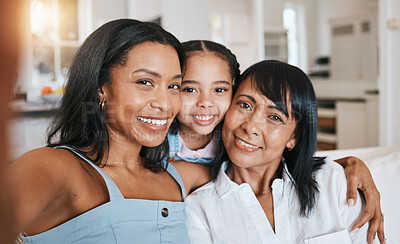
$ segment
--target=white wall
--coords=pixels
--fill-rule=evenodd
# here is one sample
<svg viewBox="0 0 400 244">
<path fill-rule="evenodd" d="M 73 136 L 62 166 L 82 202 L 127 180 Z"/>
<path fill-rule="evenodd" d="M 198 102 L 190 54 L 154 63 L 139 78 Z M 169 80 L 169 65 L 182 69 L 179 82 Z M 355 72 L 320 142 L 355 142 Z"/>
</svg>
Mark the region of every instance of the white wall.
<svg viewBox="0 0 400 244">
<path fill-rule="evenodd" d="M 331 19 L 346 16 L 351 16 L 355 13 L 367 13 L 371 11 L 371 9 L 375 8 L 377 4 L 377 0 L 350 0 L 352 1 L 344 0 L 317 0 L 316 3 L 316 10 L 317 15 L 315 20 L 316 26 L 316 48 L 315 55 L 330 55 L 330 43 L 329 20 Z"/>
<path fill-rule="evenodd" d="M 263 29 L 262 6 L 263 0 L 169 0 L 127 0 L 128 16 L 132 18 L 143 20 L 151 20 L 160 17 L 162 26 L 176 36 L 182 42 L 195 39 L 203 39 L 207 40 L 211 39 L 211 33 L 210 16 L 213 15 L 223 16 L 225 29 L 225 40 L 222 44 L 226 45 L 236 56 L 241 66 L 242 71 L 249 66 L 263 58 Z"/>
<path fill-rule="evenodd" d="M 264 29 L 268 31 L 269 30 L 275 31 L 276 30 L 282 30 L 283 28 L 283 14 L 284 4 L 285 0 L 268 0 L 264 1 Z"/>
<path fill-rule="evenodd" d="M 114 19 L 125 18 L 128 16 L 127 5 L 127 0 L 115 0 L 111 1 L 105 0 L 92 0 L 92 18 L 93 30 L 97 29 L 98 27 L 107 22 Z"/>
<path fill-rule="evenodd" d="M 151 21 L 159 17 L 161 17 L 161 0 L 129 0 L 127 1 L 127 5 L 128 17 L 143 21 Z"/>
<path fill-rule="evenodd" d="M 400 1 L 396 0 L 379 0 L 379 11 L 380 16 L 379 21 L 379 27 L 380 31 L 379 36 L 380 56 L 379 54 L 380 66 L 380 75 L 378 84 L 380 93 L 380 145 L 387 146 L 400 145 L 400 98 L 399 94 L 400 90 L 400 71 L 399 67 L 400 63 L 400 26 L 396 29 L 388 28 L 387 21 L 392 18 L 397 18 L 398 23 L 400 23 Z"/>
<path fill-rule="evenodd" d="M 144 21 L 150 21 L 155 19 L 161 17 L 161 25 L 175 36 L 182 42 L 195 39 L 210 39 L 210 30 L 208 21 L 210 9 L 210 0 L 204 0 L 200 1 L 196 0 L 127 0 L 128 17 Z"/>
<path fill-rule="evenodd" d="M 249 0 L 245 1 L 241 0 L 212 0 L 210 8 L 210 14 L 223 16 L 227 29 L 226 43 L 223 43 L 235 54 L 240 65 L 241 72 L 243 71 L 248 67 L 263 58 L 263 51 L 259 52 L 260 48 L 262 48 L 263 42 L 262 25 L 263 18 L 262 17 L 262 1 L 254 0 Z"/>
<path fill-rule="evenodd" d="M 181 42 L 196 39 L 210 39 L 210 31 L 208 19 L 209 19 L 210 0 L 162 0 L 161 8 L 162 26 L 176 36 Z"/>
</svg>

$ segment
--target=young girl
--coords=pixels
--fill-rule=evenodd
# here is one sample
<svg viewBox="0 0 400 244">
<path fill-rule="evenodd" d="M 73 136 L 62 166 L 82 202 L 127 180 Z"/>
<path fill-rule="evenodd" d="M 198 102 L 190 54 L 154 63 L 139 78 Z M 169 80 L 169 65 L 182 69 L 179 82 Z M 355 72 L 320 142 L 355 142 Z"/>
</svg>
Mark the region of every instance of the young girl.
<svg viewBox="0 0 400 244">
<path fill-rule="evenodd" d="M 210 165 L 213 161 L 223 151 L 222 144 L 217 142 L 221 139 L 219 125 L 231 103 L 233 84 L 240 74 L 239 65 L 234 54 L 228 49 L 222 45 L 211 41 L 201 41 L 197 40 L 183 43 L 183 47 L 186 54 L 187 60 L 183 72 L 183 78 L 180 95 L 181 99 L 181 109 L 174 124 L 172 125 L 168 135 L 170 150 L 170 156 L 177 160 L 181 160 L 203 164 Z"/>
</svg>

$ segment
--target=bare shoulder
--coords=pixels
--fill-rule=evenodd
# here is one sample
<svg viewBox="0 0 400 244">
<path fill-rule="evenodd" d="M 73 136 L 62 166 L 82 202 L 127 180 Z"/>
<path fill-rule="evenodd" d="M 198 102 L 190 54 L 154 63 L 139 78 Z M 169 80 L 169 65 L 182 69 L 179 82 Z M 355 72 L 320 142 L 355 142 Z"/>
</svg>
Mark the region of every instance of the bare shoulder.
<svg viewBox="0 0 400 244">
<path fill-rule="evenodd" d="M 67 167 L 69 170 L 73 170 L 79 166 L 79 162 L 75 156 L 70 152 L 66 150 L 62 149 L 57 149 L 46 147 L 36 149 L 32 150 L 24 154 L 18 158 L 11 164 L 10 168 L 28 168 L 34 171 L 40 170 L 46 171 L 50 170 L 54 173 L 58 172 L 62 173 Z"/>
<path fill-rule="evenodd" d="M 205 184 L 210 181 L 211 181 L 211 167 L 195 163 L 188 162 L 184 161 L 176 161 L 172 163 L 180 175 L 185 186 L 186 191 L 186 195 L 187 195 L 201 186 Z"/>
<path fill-rule="evenodd" d="M 40 148 L 28 152 L 24 154 L 11 164 L 6 173 L 6 183 L 8 186 L 8 194 L 14 201 L 15 214 L 14 219 L 19 229 L 29 228 L 29 223 L 33 223 L 41 216 L 45 216 L 49 203 L 55 205 L 55 201 L 60 203 L 57 205 L 64 206 L 70 200 L 70 196 L 73 189 L 74 179 L 79 178 L 79 174 L 83 174 L 83 170 L 78 159 L 71 153 L 65 150 L 49 148 Z M 28 206 L 25 202 L 29 202 Z"/>
<path fill-rule="evenodd" d="M 34 149 L 24 154 L 13 162 L 8 169 L 8 178 L 10 178 L 10 182 L 18 181 L 20 183 L 26 183 L 24 187 L 29 188 L 30 182 L 41 182 L 39 181 L 47 182 L 42 185 L 42 187 L 56 187 L 62 185 L 66 187 L 71 177 L 76 176 L 80 172 L 84 173 L 79 161 L 72 153 L 66 150 L 44 147 L 42 148 Z M 46 184 L 50 183 L 50 185 Z"/>
</svg>

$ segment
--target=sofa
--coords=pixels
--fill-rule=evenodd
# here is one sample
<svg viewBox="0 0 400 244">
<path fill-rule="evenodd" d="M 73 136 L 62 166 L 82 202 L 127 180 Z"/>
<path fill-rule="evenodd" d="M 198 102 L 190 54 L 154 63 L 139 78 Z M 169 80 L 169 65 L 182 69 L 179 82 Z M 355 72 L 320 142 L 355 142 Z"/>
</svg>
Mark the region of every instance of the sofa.
<svg viewBox="0 0 400 244">
<path fill-rule="evenodd" d="M 354 149 L 342 150 L 318 151 L 316 155 L 319 156 L 327 156 L 330 158 L 334 159 L 347 156 L 354 156 L 358 157 L 364 161 L 370 170 L 381 196 L 382 211 L 384 214 L 385 235 L 389 243 L 400 243 L 400 162 L 400 146 L 396 146 L 394 147 L 375 147 Z"/>
</svg>

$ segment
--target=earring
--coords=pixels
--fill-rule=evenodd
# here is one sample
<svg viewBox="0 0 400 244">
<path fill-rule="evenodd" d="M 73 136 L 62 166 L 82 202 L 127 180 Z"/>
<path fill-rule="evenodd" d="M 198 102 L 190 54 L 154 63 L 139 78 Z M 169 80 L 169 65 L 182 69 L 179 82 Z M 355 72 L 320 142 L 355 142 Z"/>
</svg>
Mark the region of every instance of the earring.
<svg viewBox="0 0 400 244">
<path fill-rule="evenodd" d="M 100 110 L 103 110 L 105 102 L 105 99 L 104 98 L 100 100 L 99 105 L 98 105 Z"/>
<path fill-rule="evenodd" d="M 288 151 L 291 151 L 292 150 L 294 146 L 291 145 L 291 147 L 287 147 Z"/>
</svg>

